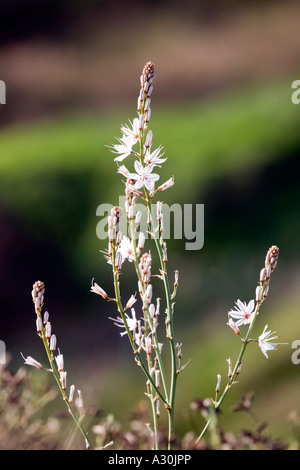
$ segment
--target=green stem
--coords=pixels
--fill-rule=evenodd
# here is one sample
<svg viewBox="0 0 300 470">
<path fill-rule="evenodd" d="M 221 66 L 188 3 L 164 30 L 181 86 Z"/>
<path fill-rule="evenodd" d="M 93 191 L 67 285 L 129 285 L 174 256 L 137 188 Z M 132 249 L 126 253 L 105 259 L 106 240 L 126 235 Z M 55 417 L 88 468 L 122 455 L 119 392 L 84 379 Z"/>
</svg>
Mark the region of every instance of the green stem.
<svg viewBox="0 0 300 470">
<path fill-rule="evenodd" d="M 238 374 L 238 370 L 242 363 L 245 353 L 247 346 L 251 341 L 250 336 L 252 332 L 256 318 L 259 312 L 259 310 L 264 300 L 263 294 L 266 288 L 269 283 L 269 279 L 264 281 L 262 292 L 262 300 L 257 302 L 254 314 L 246 335 L 244 339 L 242 340 L 243 342 L 241 349 L 231 376 L 219 400 L 214 404 L 215 412 L 219 409 L 227 394 L 229 390 L 235 381 Z M 196 442 L 199 442 L 201 438 L 202 438 L 209 427 L 211 420 L 209 419 L 206 424 L 204 428 L 198 438 Z"/>
<path fill-rule="evenodd" d="M 65 391 L 62 386 L 59 375 L 54 364 L 53 356 L 52 355 L 48 343 L 48 341 L 45 335 L 45 329 L 43 325 L 42 329 L 42 333 L 41 338 L 43 342 L 47 355 L 50 364 L 51 370 L 57 383 L 59 389 L 65 402 L 69 412 L 73 419 L 76 425 L 82 434 L 84 438 L 90 449 L 94 450 L 94 447 L 87 433 L 82 426 L 79 419 L 76 416 L 74 412 L 66 395 Z"/>
<path fill-rule="evenodd" d="M 176 388 L 177 378 L 177 358 L 174 337 L 174 327 L 173 323 L 172 302 L 171 292 L 167 272 L 166 262 L 164 260 L 162 247 L 158 239 L 155 235 L 155 229 L 154 232 L 154 238 L 160 262 L 162 278 L 164 286 L 167 306 L 167 319 L 169 330 L 170 335 L 168 337 L 170 345 L 171 355 L 171 382 L 169 399 L 170 407 L 171 408 L 167 409 L 169 417 L 169 427 L 168 448 L 171 449 L 171 440 L 174 433 L 174 409 Z M 150 202 L 148 193 L 146 193 L 147 197 L 146 202 L 150 215 L 151 219 L 151 224 L 154 230 L 154 225 Z"/>
<path fill-rule="evenodd" d="M 166 376 L 162 359 L 161 354 L 159 348 L 157 334 L 152 336 L 154 342 L 156 354 L 161 375 L 161 377 L 167 401 L 169 402 L 169 395 L 167 383 Z M 136 248 L 135 233 L 133 224 L 133 220 L 130 221 L 131 238 L 133 243 L 134 253 L 134 262 L 136 273 L 142 289 L 142 294 L 144 298 L 146 293 L 144 284 L 142 283 L 142 279 L 138 264 L 137 250 Z M 151 331 L 153 331 L 153 322 L 149 312 L 149 307 L 148 302 L 145 306 L 146 308 L 145 313 L 146 319 L 150 327 Z"/>
<path fill-rule="evenodd" d="M 131 332 L 128 326 L 127 321 L 124 310 L 122 305 L 121 300 L 118 283 L 118 273 L 115 267 L 115 247 L 113 247 L 113 270 L 114 286 L 116 299 L 115 299 L 125 327 L 130 343 L 134 353 L 138 359 L 139 362 L 147 378 L 151 383 L 159 396 L 165 405 L 168 406 L 168 402 L 157 387 L 153 379 L 148 371 L 144 361 L 141 355 L 136 346 L 131 334 Z"/>
</svg>

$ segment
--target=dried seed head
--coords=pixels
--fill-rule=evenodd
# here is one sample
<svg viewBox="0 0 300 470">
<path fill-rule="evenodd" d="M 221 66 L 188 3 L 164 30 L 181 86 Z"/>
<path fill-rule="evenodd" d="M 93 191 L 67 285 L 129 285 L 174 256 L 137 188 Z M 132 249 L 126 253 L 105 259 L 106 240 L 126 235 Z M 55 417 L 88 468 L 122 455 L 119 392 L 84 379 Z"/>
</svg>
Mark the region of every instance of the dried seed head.
<svg viewBox="0 0 300 470">
<path fill-rule="evenodd" d="M 265 266 L 268 270 L 269 267 L 271 267 L 271 272 L 273 272 L 277 264 L 278 259 L 279 255 L 279 249 L 276 245 L 272 245 L 274 246 L 270 247 L 267 253 L 265 261 Z"/>
</svg>

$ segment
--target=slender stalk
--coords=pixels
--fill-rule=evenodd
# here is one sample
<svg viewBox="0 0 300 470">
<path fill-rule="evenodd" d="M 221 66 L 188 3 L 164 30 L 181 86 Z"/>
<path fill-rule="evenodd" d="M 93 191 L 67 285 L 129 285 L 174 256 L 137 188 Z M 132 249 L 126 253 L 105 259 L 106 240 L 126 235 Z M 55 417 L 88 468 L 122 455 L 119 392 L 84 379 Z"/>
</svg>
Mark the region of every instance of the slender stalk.
<svg viewBox="0 0 300 470">
<path fill-rule="evenodd" d="M 147 367 L 137 347 L 136 346 L 131 334 L 127 321 L 124 310 L 122 305 L 121 300 L 118 282 L 118 274 L 115 265 L 113 269 L 114 287 L 115 293 L 117 306 L 122 318 L 130 343 L 134 353 L 138 359 L 139 362 L 147 378 L 150 382 L 165 405 L 168 406 L 168 402 L 157 387 L 153 379 L 148 371 Z M 115 256 L 115 247 L 114 249 L 113 259 Z"/>
<path fill-rule="evenodd" d="M 232 375 L 227 384 L 220 398 L 217 402 L 214 402 L 214 407 L 215 413 L 219 409 L 231 387 L 234 383 L 238 374 L 239 369 L 242 364 L 246 349 L 249 343 L 253 341 L 250 338 L 254 325 L 256 319 L 259 312 L 260 307 L 264 300 L 264 296 L 263 295 L 269 283 L 269 278 L 264 281 L 262 288 L 261 300 L 257 301 L 256 306 L 252 320 L 248 328 L 246 335 L 242 340 L 242 346 L 233 370 Z M 197 438 L 196 443 L 200 441 L 200 440 L 204 435 L 209 427 L 211 423 L 211 419 L 208 420 L 201 433 Z"/>
<path fill-rule="evenodd" d="M 153 337 L 154 344 L 159 367 L 166 397 L 166 399 L 169 403 L 169 395 L 167 383 L 166 376 L 162 359 L 158 343 L 157 335 L 155 334 Z M 144 285 L 143 285 L 140 271 L 138 265 L 137 249 L 136 248 L 135 233 L 133 224 L 133 220 L 130 221 L 131 238 L 133 243 L 134 251 L 134 262 L 136 273 L 142 289 L 143 297 L 146 294 Z M 152 319 L 149 312 L 149 306 L 147 303 L 145 312 L 146 314 L 146 319 L 150 327 L 151 331 L 153 331 L 153 324 Z"/>
<path fill-rule="evenodd" d="M 164 260 L 162 247 L 158 239 L 154 236 L 155 243 L 159 258 L 160 262 L 162 278 L 164 286 L 167 306 L 167 319 L 169 330 L 168 339 L 169 339 L 171 354 L 171 379 L 170 392 L 169 399 L 170 407 L 168 410 L 169 424 L 168 447 L 171 448 L 171 441 L 174 434 L 174 409 L 176 388 L 177 378 L 177 359 L 174 336 L 174 332 L 172 300 L 166 263 Z M 154 224 L 153 217 L 151 209 L 151 205 L 148 193 L 147 196 L 146 203 L 150 214 L 152 227 L 154 228 Z"/>
<path fill-rule="evenodd" d="M 45 328 L 43 325 L 41 333 L 41 338 L 43 342 L 47 355 L 51 370 L 55 379 L 62 396 L 65 402 L 69 412 L 78 428 L 83 436 L 90 449 L 94 451 L 94 447 L 89 437 L 87 432 L 86 432 L 81 424 L 81 419 L 78 419 L 73 410 L 68 399 L 65 391 L 62 386 L 60 378 L 55 366 L 53 356 L 50 350 L 47 338 L 46 337 Z"/>
</svg>

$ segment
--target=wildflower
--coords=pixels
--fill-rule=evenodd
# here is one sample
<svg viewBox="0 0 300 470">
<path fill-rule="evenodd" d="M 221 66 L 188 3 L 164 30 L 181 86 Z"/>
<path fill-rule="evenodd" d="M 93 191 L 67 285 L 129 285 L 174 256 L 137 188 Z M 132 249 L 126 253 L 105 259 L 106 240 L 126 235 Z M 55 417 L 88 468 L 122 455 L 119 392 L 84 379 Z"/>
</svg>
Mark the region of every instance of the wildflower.
<svg viewBox="0 0 300 470">
<path fill-rule="evenodd" d="M 26 365 L 30 365 L 39 369 L 43 369 L 43 366 L 36 360 L 30 356 L 28 356 L 25 358 L 21 352 L 21 354 L 24 360 Z"/>
<path fill-rule="evenodd" d="M 271 330 L 267 331 L 266 330 L 268 326 L 267 324 L 264 329 L 262 334 L 259 336 L 258 340 L 258 344 L 262 352 L 266 357 L 268 359 L 267 351 L 274 350 L 276 350 L 278 345 L 281 344 L 287 344 L 285 343 L 280 343 L 270 342 L 273 340 L 278 338 L 279 336 L 270 336 L 277 332 L 271 332 Z"/>
<path fill-rule="evenodd" d="M 117 139 L 119 143 L 111 146 L 113 154 L 114 153 L 118 154 L 120 155 L 113 160 L 117 161 L 122 161 L 133 152 L 132 149 L 133 144 L 134 145 L 135 141 L 131 136 L 127 136 L 125 135 L 121 138 Z"/>
<path fill-rule="evenodd" d="M 128 314 L 125 313 L 126 321 L 128 327 L 130 331 L 135 331 L 135 330 L 137 326 L 137 321 L 135 312 L 134 308 L 131 309 L 132 317 L 131 319 L 128 315 Z M 113 320 L 115 325 L 122 328 L 126 328 L 124 322 L 122 318 L 118 317 L 116 318 L 118 319 L 111 318 L 109 319 Z M 126 329 L 125 331 L 120 333 L 121 336 L 128 334 L 127 333 Z"/>
<path fill-rule="evenodd" d="M 99 295 L 103 298 L 106 299 L 108 296 L 106 292 L 96 283 L 92 281 L 91 292 L 95 293 Z"/>
<path fill-rule="evenodd" d="M 158 191 L 163 191 L 170 188 L 171 187 L 175 184 L 174 181 L 173 177 L 171 177 L 171 178 L 157 188 Z"/>
<path fill-rule="evenodd" d="M 240 331 L 236 324 L 231 317 L 230 319 L 229 317 L 229 320 L 227 324 L 227 325 L 231 327 L 235 334 L 240 335 Z"/>
<path fill-rule="evenodd" d="M 61 354 L 58 354 L 55 358 L 57 365 L 58 371 L 61 372 L 63 371 L 64 367 L 64 361 L 63 354 L 59 353 Z"/>
<path fill-rule="evenodd" d="M 238 299 L 237 302 L 235 302 L 237 306 L 235 310 L 231 310 L 227 313 L 233 318 L 238 319 L 238 320 L 235 324 L 237 327 L 244 324 L 249 324 L 252 320 L 254 315 L 255 309 L 254 311 L 255 304 L 254 300 L 252 300 L 247 304 Z"/>
<path fill-rule="evenodd" d="M 134 118 L 132 124 L 130 121 L 131 126 L 131 130 L 127 125 L 121 127 L 121 130 L 123 134 L 123 138 L 124 136 L 127 138 L 131 139 L 133 143 L 132 145 L 133 145 L 138 141 L 140 136 L 139 127 L 139 122 L 138 118 Z"/>
<path fill-rule="evenodd" d="M 148 147 L 147 150 L 146 149 L 144 160 L 148 165 L 152 164 L 154 166 L 158 166 L 160 167 L 162 163 L 163 163 L 168 159 L 166 158 L 162 159 L 161 156 L 163 155 L 160 153 L 162 149 L 162 148 L 161 146 L 154 150 L 152 153 Z"/>
<path fill-rule="evenodd" d="M 129 172 L 129 170 L 124 166 L 126 165 L 121 165 L 118 169 L 118 173 L 122 174 L 124 176 L 128 179 L 136 179 L 133 177 L 137 176 L 134 174 Z"/>
<path fill-rule="evenodd" d="M 135 257 L 133 241 L 129 239 L 130 238 L 124 235 L 118 249 L 118 252 L 121 253 L 122 257 L 122 262 L 126 259 L 127 259 L 131 262 L 135 261 Z"/>
<path fill-rule="evenodd" d="M 66 371 L 61 371 L 60 373 L 60 377 L 61 385 L 63 390 L 66 390 L 67 373 Z"/>
<path fill-rule="evenodd" d="M 152 172 L 154 166 L 153 164 L 143 167 L 141 163 L 139 161 L 135 161 L 134 165 L 136 172 L 136 174 L 131 175 L 134 180 L 136 180 L 135 184 L 134 185 L 135 189 L 139 189 L 143 187 L 144 186 L 149 191 L 153 190 L 152 189 L 152 183 L 158 181 L 159 177 L 159 175 Z"/>
<path fill-rule="evenodd" d="M 132 307 L 137 300 L 135 296 L 136 295 L 131 295 L 131 296 L 127 303 L 125 308 L 126 310 Z"/>
</svg>

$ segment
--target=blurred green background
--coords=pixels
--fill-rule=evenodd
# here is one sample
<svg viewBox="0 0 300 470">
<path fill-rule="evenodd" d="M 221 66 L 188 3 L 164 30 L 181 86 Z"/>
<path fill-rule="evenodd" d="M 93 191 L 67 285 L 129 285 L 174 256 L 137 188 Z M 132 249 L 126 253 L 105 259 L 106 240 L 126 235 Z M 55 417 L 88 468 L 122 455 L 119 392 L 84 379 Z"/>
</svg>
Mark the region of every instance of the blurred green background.
<svg viewBox="0 0 300 470">
<path fill-rule="evenodd" d="M 193 399 L 213 396 L 217 373 L 226 378 L 228 356 L 234 361 L 241 345 L 226 324 L 227 314 L 237 298 L 248 302 L 253 296 L 267 250 L 273 243 L 280 247 L 280 259 L 271 283 L 269 296 L 258 319 L 256 333 L 260 334 L 267 322 L 272 331 L 278 330 L 285 345 L 265 359 L 255 344 L 249 346 L 240 380 L 224 404 L 221 424 L 228 430 L 251 426 L 250 418 L 231 415 L 230 408 L 240 396 L 250 390 L 255 390 L 255 411 L 261 420 L 266 421 L 273 436 L 291 438 L 292 426 L 287 417 L 292 410 L 299 411 L 300 367 L 291 362 L 292 342 L 300 337 L 299 304 L 299 260 L 300 208 L 299 204 L 300 108 L 291 102 L 291 83 L 300 77 L 300 2 L 292 1 L 128 1 L 57 1 L 1 1 L 1 80 L 5 81 L 7 89 L 6 105 L 0 106 L 0 273 L 1 337 L 11 355 L 10 367 L 16 370 L 23 364 L 19 352 L 44 360 L 42 345 L 35 332 L 35 318 L 30 294 L 33 283 L 40 278 L 46 285 L 45 303 L 59 347 L 64 354 L 68 375 L 84 393 L 86 404 L 97 406 L 106 413 L 111 412 L 125 425 L 128 414 L 144 396 L 144 375 L 134 366 L 129 345 L 107 317 L 116 315 L 114 308 L 89 292 L 92 277 L 107 291 L 112 293 L 111 272 L 100 252 L 107 244 L 96 237 L 96 208 L 103 203 L 117 204 L 124 188 L 108 147 L 120 133 L 120 124 L 134 118 L 142 67 L 150 59 L 156 64 L 151 123 L 155 146 L 164 145 L 168 159 L 161 170 L 161 182 L 174 174 L 176 185 L 162 196 L 167 203 L 205 204 L 205 243 L 201 251 L 185 251 L 183 239 L 168 242 L 169 272 L 179 269 L 180 286 L 176 300 L 175 321 L 178 342 L 183 342 L 183 362 L 192 361 L 179 378 L 177 402 L 177 431 L 179 436 L 191 428 L 185 411 Z M 130 271 L 123 285 L 124 299 L 136 290 Z"/>
</svg>

